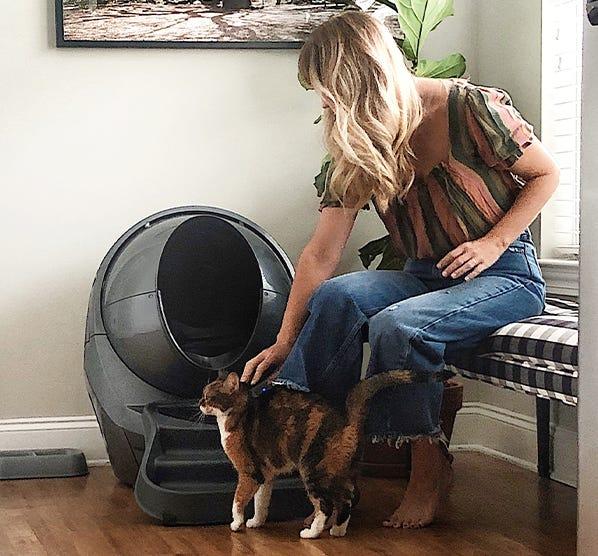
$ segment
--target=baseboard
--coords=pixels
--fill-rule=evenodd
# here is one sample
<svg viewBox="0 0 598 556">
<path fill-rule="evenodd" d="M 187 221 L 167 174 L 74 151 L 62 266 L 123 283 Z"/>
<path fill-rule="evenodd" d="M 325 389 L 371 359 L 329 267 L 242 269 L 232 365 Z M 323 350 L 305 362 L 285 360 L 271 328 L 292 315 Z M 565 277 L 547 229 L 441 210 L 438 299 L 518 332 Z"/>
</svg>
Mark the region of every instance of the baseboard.
<svg viewBox="0 0 598 556">
<path fill-rule="evenodd" d="M 84 451 L 89 466 L 104 465 L 108 463 L 108 459 L 103 439 L 95 416 L 90 415 L 86 416 L 48 417 L 6 419 L 0 421 L 0 447 L 4 450 L 19 450 L 49 448 L 75 448 Z"/>
<path fill-rule="evenodd" d="M 481 402 L 465 402 L 457 415 L 450 448 L 454 451 L 470 451 L 482 453 L 508 461 L 521 467 L 535 471 L 537 463 L 536 425 L 535 418 Z M 577 440 L 575 432 L 559 427 L 552 426 L 554 452 L 552 478 L 571 486 L 576 486 L 577 476 Z"/>
<path fill-rule="evenodd" d="M 474 444 L 460 444 L 452 445 L 451 443 L 450 452 L 472 452 L 479 453 L 503 460 L 522 468 L 535 472 L 537 471 L 536 464 L 487 447 L 482 445 Z"/>
</svg>

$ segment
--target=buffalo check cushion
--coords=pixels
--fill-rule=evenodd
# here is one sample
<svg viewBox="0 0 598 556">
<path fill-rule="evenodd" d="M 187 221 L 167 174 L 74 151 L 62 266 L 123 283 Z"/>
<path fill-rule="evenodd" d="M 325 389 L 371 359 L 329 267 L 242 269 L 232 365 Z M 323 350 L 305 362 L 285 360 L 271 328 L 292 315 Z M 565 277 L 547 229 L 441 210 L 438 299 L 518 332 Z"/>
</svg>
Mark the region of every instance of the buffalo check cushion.
<svg viewBox="0 0 598 556">
<path fill-rule="evenodd" d="M 554 398 L 571 405 L 577 404 L 578 354 L 578 320 L 579 308 L 577 302 L 548 296 L 545 309 L 542 315 L 534 317 L 502 327 L 489 336 L 477 349 L 456 356 L 447 362 L 447 370 L 460 374 L 468 378 L 478 379 L 489 383 L 543 397 Z"/>
</svg>

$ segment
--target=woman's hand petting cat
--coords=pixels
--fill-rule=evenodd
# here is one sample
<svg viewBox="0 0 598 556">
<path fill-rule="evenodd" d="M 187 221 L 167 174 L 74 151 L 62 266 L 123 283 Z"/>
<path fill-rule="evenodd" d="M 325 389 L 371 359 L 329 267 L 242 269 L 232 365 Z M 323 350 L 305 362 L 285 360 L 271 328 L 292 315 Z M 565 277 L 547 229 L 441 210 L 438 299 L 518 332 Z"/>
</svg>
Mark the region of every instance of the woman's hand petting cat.
<svg viewBox="0 0 598 556">
<path fill-rule="evenodd" d="M 449 277 L 453 279 L 464 277 L 464 280 L 469 281 L 494 264 L 505 251 L 504 243 L 488 235 L 477 240 L 466 242 L 451 251 L 440 260 L 437 264 L 437 268 L 441 269 L 443 277 Z"/>
<path fill-rule="evenodd" d="M 277 341 L 275 344 L 265 349 L 246 363 L 241 379 L 242 382 L 251 382 L 252 385 L 256 384 L 271 367 L 279 368 L 289 354 L 293 344 L 281 341 Z M 277 371 L 269 376 L 275 378 Z"/>
</svg>

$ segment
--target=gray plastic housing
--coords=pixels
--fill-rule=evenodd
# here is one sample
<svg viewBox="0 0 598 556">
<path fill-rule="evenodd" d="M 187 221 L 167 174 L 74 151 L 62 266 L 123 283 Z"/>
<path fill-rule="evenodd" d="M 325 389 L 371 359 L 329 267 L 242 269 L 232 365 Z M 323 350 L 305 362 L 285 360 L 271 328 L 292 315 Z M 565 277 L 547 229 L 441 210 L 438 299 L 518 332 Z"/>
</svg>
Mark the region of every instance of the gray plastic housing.
<svg viewBox="0 0 598 556">
<path fill-rule="evenodd" d="M 18 450 L 10 451 L 0 451 L 0 480 L 54 478 L 60 478 L 80 476 L 88 474 L 88 468 L 84 454 L 79 450 L 66 448 L 56 449 Z"/>
<path fill-rule="evenodd" d="M 293 278 L 292 264 L 280 246 L 260 227 L 238 214 L 215 207 L 193 206 L 166 210 L 143 219 L 122 235 L 107 253 L 98 269 L 90 295 L 85 335 L 84 366 L 88 391 L 97 416 L 114 472 L 121 481 L 134 485 L 145 445 L 141 413 L 145 405 L 156 402 L 173 402 L 198 398 L 204 385 L 221 373 L 242 369 L 245 362 L 274 341 L 279 328 Z M 198 316 L 197 322 L 185 322 L 194 315 Z M 242 322 L 240 329 L 234 329 L 237 322 Z"/>
</svg>

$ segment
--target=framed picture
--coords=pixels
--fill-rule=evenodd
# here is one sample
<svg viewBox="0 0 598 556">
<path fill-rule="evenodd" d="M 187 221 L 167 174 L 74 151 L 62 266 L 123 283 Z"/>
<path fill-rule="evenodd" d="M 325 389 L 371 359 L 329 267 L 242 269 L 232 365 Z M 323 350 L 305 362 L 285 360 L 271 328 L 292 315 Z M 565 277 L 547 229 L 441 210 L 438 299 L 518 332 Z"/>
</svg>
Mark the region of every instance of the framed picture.
<svg viewBox="0 0 598 556">
<path fill-rule="evenodd" d="M 295 48 L 300 47 L 312 29 L 347 6 L 346 1 L 328 0 L 56 0 L 56 12 L 57 47 L 147 47 L 192 48 Z"/>
</svg>

